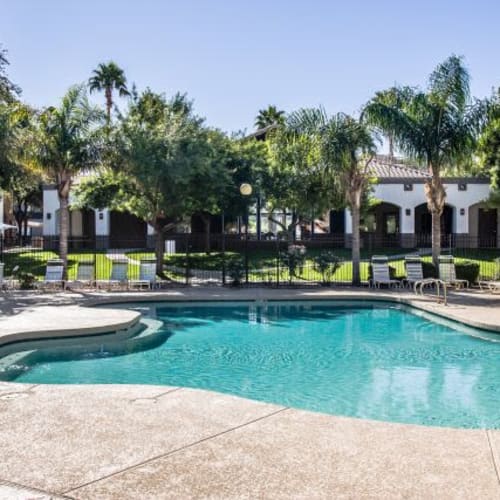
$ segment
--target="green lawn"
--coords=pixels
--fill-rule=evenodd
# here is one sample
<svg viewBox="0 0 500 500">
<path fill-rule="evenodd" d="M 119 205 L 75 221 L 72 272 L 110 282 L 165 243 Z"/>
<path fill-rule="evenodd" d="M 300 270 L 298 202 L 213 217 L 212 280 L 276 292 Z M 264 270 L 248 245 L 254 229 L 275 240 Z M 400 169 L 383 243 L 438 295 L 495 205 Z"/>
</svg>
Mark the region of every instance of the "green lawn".
<svg viewBox="0 0 500 500">
<path fill-rule="evenodd" d="M 4 252 L 5 276 L 10 276 L 15 265 L 19 267 L 20 271 L 33 273 L 38 279 L 44 278 L 46 261 L 57 257 L 57 253 L 53 251 L 30 249 L 29 251 L 13 252 Z M 250 251 L 248 256 L 249 266 L 249 275 L 251 280 L 276 282 L 278 278 L 282 281 L 288 281 L 288 271 L 281 263 L 278 271 L 277 252 L 269 250 Z M 103 252 L 85 252 L 69 253 L 68 279 L 75 279 L 76 275 L 78 262 L 94 262 L 96 266 L 96 279 L 105 280 L 110 278 L 112 260 Z M 496 272 L 495 259 L 500 257 L 500 250 L 457 249 L 455 253 L 456 261 L 470 260 L 480 263 L 480 275 L 485 278 L 493 278 Z M 222 270 L 223 256 L 219 253 L 215 252 L 209 255 L 202 253 L 193 253 L 189 255 L 189 268 L 194 269 L 212 271 Z M 303 268 L 297 270 L 295 278 L 299 280 L 317 281 L 321 280 L 321 275 L 314 270 L 312 258 L 319 253 L 321 249 L 311 249 L 307 253 Z M 333 251 L 340 259 L 344 260 L 333 279 L 337 281 L 350 281 L 352 277 L 352 265 L 350 261 L 350 249 L 333 249 Z M 165 265 L 177 268 L 166 273 L 173 278 L 179 280 L 185 280 L 185 275 L 184 271 L 186 259 L 185 254 L 165 255 Z M 129 260 L 129 277 L 133 279 L 139 277 L 139 262 L 141 258 L 154 258 L 154 253 L 150 251 L 136 251 L 127 253 Z M 372 254 L 400 254 L 406 252 L 402 249 L 393 248 L 378 250 L 370 253 L 366 250 L 362 250 L 362 259 L 367 259 Z M 396 276 L 401 277 L 405 276 L 404 267 L 404 260 L 400 259 L 390 263 L 396 270 Z M 368 280 L 368 262 L 361 262 L 361 280 Z M 228 251 L 225 255 L 226 262 L 230 259 L 239 258 L 244 260 L 244 255 Z M 430 256 L 423 259 L 430 262 Z"/>
</svg>

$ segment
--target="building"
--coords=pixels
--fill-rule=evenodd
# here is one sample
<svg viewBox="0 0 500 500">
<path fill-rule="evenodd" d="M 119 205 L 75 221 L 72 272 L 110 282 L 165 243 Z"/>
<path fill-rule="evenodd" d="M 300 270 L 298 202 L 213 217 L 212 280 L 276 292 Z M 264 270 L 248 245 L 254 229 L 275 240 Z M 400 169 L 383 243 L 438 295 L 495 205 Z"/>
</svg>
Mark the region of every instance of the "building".
<svg viewBox="0 0 500 500">
<path fill-rule="evenodd" d="M 390 161 L 388 157 L 380 156 L 372 163 L 372 172 L 377 181 L 373 188 L 373 195 L 379 203 L 363 216 L 361 223 L 362 245 L 374 247 L 400 246 L 404 248 L 429 247 L 431 243 L 431 216 L 427 208 L 424 186 L 429 177 L 426 171 L 397 161 Z M 472 177 L 450 178 L 443 179 L 447 195 L 446 205 L 442 217 L 442 246 L 500 248 L 500 210 L 488 208 L 484 202 L 490 194 L 489 180 L 484 177 Z M 70 244 L 77 248 L 124 248 L 153 247 L 154 229 L 133 215 L 109 210 L 87 210 L 71 210 L 70 223 Z M 310 231 L 303 231 L 303 236 L 311 239 L 331 236 L 340 245 L 349 246 L 352 232 L 350 212 L 346 210 L 332 211 L 321 221 L 316 221 Z M 59 234 L 58 220 L 59 203 L 55 186 L 45 186 L 43 194 L 43 236 L 55 237 Z M 265 203 L 259 217 L 253 211 L 254 225 L 263 228 L 262 235 L 277 228 L 271 224 L 266 225 Z M 220 232 L 222 227 L 219 218 L 214 217 L 212 232 Z M 193 222 L 190 229 L 194 232 L 202 232 L 201 226 Z M 314 227 L 321 227 L 322 235 L 315 232 Z M 257 224 L 255 218 L 260 218 L 262 224 Z"/>
<path fill-rule="evenodd" d="M 386 246 L 396 245 L 408 248 L 426 246 L 430 246 L 431 230 L 431 215 L 427 208 L 424 186 L 429 177 L 426 171 L 396 162 L 391 162 L 388 157 L 379 156 L 372 164 L 372 171 L 378 182 L 374 187 L 373 196 L 380 202 L 362 220 L 362 229 L 366 238 L 372 237 Z M 443 245 L 474 247 L 500 247 L 500 218 L 498 209 L 490 209 L 484 202 L 490 194 L 489 179 L 482 177 L 465 177 L 459 178 L 445 177 L 444 182 L 446 193 L 446 203 L 441 220 Z M 346 209 L 344 233 L 348 236 L 352 233 L 351 216 Z M 335 227 L 331 227 L 330 232 L 336 233 Z"/>
</svg>

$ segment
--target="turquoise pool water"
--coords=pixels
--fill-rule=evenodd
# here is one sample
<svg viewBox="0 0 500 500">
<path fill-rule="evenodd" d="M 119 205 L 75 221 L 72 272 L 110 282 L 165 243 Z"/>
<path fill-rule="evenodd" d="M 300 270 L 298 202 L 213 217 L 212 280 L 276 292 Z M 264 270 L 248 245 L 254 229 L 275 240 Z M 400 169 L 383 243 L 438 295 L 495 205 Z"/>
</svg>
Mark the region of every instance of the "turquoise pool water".
<svg viewBox="0 0 500 500">
<path fill-rule="evenodd" d="M 163 321 L 163 326 L 154 336 L 154 344 L 123 348 L 118 352 L 96 345 L 91 348 L 39 349 L 19 359 L 14 366 L 2 369 L 0 379 L 32 383 L 117 383 L 162 384 L 207 389 L 303 409 L 364 418 L 431 425 L 476 428 L 500 428 L 500 336 L 440 324 L 397 306 L 368 304 L 364 306 L 313 304 L 267 304 L 147 306 L 150 314 Z"/>
</svg>

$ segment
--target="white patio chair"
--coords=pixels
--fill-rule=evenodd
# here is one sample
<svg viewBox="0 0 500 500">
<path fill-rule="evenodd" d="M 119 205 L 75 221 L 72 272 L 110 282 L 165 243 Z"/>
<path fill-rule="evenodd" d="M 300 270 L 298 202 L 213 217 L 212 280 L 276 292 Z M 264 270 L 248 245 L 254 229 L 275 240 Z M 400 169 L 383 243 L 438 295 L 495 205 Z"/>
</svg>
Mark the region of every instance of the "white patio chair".
<svg viewBox="0 0 500 500">
<path fill-rule="evenodd" d="M 46 266 L 45 276 L 43 280 L 37 284 L 37 288 L 43 288 L 41 289 L 50 288 L 65 288 L 65 281 L 63 280 L 64 270 L 64 265 L 62 260 L 58 259 L 52 259 L 47 261 Z"/>
<path fill-rule="evenodd" d="M 128 259 L 111 259 L 111 272 L 109 280 L 97 280 L 96 283 L 97 288 L 105 288 L 109 289 L 116 288 L 128 288 L 128 266 L 129 264 Z"/>
<path fill-rule="evenodd" d="M 469 283 L 468 280 L 460 279 L 456 279 L 456 270 L 453 256 L 439 256 L 439 278 L 443 281 L 446 286 L 452 286 L 458 288 L 469 287 Z"/>
<path fill-rule="evenodd" d="M 156 285 L 156 259 L 141 259 L 139 266 L 139 278 L 129 280 L 129 286 L 132 288 L 144 288 L 153 289 Z"/>
<path fill-rule="evenodd" d="M 388 260 L 387 256 L 372 256 L 371 263 L 372 269 L 372 273 L 371 286 L 378 288 L 380 288 L 380 285 L 384 285 L 397 287 L 401 287 L 401 280 L 390 279 L 390 272 Z"/>
<path fill-rule="evenodd" d="M 67 282 L 67 287 L 79 287 L 77 288 L 86 287 L 92 287 L 95 283 L 94 266 L 94 262 L 78 262 L 77 273 L 76 279 Z"/>
<path fill-rule="evenodd" d="M 432 278 L 424 278 L 423 271 L 422 261 L 420 255 L 406 255 L 405 258 L 405 263 L 406 277 L 403 281 L 409 288 L 413 288 L 416 293 L 419 286 L 421 291 L 424 286 L 429 286 L 434 284 L 435 280 Z"/>
<path fill-rule="evenodd" d="M 500 291 L 500 259 L 495 259 L 496 265 L 496 270 L 494 275 L 492 279 L 482 279 L 478 281 L 479 286 L 482 291 L 489 291 L 493 292 Z"/>
</svg>

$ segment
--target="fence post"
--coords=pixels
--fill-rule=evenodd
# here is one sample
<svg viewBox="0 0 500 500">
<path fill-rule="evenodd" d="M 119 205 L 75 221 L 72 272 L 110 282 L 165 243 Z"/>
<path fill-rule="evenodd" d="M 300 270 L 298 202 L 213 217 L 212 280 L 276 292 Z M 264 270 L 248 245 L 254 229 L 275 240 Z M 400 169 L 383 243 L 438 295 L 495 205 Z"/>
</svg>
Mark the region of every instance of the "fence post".
<svg viewBox="0 0 500 500">
<path fill-rule="evenodd" d="M 277 240 L 276 251 L 276 284 L 278 288 L 280 284 L 280 249 L 279 240 L 277 236 L 276 242 Z"/>
<path fill-rule="evenodd" d="M 222 269 L 222 285 L 224 286 L 226 283 L 226 272 L 225 251 L 225 216 L 224 211 L 221 215 L 222 234 L 221 235 L 221 247 Z"/>
<path fill-rule="evenodd" d="M 185 284 L 187 285 L 191 284 L 189 282 L 189 242 L 190 244 L 189 238 L 189 234 L 191 233 L 186 233 L 185 246 L 186 259 L 185 262 L 186 267 L 185 270 Z"/>
<path fill-rule="evenodd" d="M 249 219 L 247 214 L 247 217 L 245 229 L 245 282 L 247 286 L 249 282 L 249 268 L 248 247 L 248 223 Z"/>
</svg>

